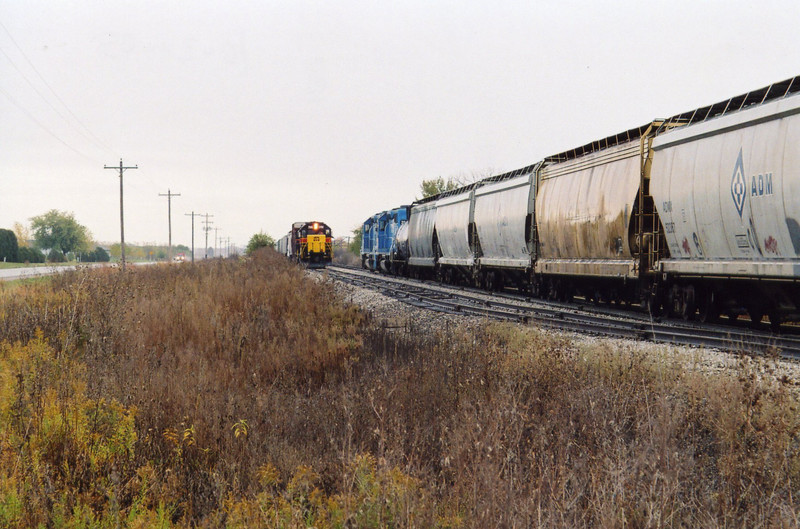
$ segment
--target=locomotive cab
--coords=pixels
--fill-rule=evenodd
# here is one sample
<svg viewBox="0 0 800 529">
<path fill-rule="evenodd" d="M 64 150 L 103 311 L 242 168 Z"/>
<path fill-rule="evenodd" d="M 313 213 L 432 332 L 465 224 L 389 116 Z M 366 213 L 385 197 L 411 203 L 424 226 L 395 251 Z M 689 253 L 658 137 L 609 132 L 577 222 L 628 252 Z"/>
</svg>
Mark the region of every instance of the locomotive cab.
<svg viewBox="0 0 800 529">
<path fill-rule="evenodd" d="M 332 245 L 332 233 L 330 227 L 323 222 L 315 221 L 309 222 L 302 222 L 293 224 L 293 231 L 294 245 L 296 249 L 295 253 L 297 260 L 308 265 L 310 268 L 323 268 L 331 262 L 333 254 Z"/>
</svg>

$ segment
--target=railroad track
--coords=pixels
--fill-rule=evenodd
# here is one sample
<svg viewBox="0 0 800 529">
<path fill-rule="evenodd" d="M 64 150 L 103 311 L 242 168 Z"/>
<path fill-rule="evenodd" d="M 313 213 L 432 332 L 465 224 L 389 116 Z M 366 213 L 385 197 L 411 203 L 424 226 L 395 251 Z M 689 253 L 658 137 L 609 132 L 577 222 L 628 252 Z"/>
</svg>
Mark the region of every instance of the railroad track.
<svg viewBox="0 0 800 529">
<path fill-rule="evenodd" d="M 474 316 L 536 324 L 542 327 L 596 335 L 682 345 L 707 347 L 751 354 L 778 354 L 787 359 L 800 360 L 800 336 L 793 333 L 778 335 L 765 331 L 737 326 L 708 325 L 655 318 L 641 312 L 594 306 L 586 303 L 563 303 L 547 302 L 504 293 L 494 295 L 476 289 L 443 285 L 433 282 L 385 276 L 367 271 L 329 265 L 327 272 L 331 278 L 354 285 L 374 290 L 411 305 L 448 314 Z"/>
</svg>

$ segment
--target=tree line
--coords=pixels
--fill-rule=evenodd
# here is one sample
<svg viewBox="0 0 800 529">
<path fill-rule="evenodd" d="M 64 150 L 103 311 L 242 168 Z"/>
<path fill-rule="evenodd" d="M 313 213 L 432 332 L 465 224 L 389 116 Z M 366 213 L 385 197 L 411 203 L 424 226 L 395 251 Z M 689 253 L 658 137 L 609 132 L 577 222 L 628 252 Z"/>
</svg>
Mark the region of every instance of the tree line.
<svg viewBox="0 0 800 529">
<path fill-rule="evenodd" d="M 23 263 L 64 262 L 68 260 L 78 260 L 84 262 L 108 262 L 111 256 L 102 248 L 92 243 L 91 233 L 74 218 L 74 214 L 53 209 L 43 214 L 30 218 L 30 229 L 19 223 L 15 223 L 14 230 L 0 229 L 0 261 L 6 262 Z"/>
</svg>

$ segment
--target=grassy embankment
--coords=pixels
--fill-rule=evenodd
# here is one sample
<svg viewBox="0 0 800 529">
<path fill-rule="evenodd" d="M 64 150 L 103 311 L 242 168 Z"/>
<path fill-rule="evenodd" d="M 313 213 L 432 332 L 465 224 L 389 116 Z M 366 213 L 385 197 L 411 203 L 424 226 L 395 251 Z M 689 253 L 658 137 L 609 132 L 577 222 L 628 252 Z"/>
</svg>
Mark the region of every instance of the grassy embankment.
<svg viewBox="0 0 800 529">
<path fill-rule="evenodd" d="M 784 383 L 761 381 L 752 362 L 743 360 L 737 372 L 713 376 L 686 369 L 669 359 L 601 346 L 586 349 L 534 329 L 500 325 L 436 336 L 384 330 L 356 309 L 336 303 L 329 284 L 313 282 L 271 251 L 247 261 L 214 261 L 200 264 L 70 273 L 39 284 L 0 288 L 0 527 L 641 527 L 796 526 L 800 469 L 797 404 Z"/>
</svg>

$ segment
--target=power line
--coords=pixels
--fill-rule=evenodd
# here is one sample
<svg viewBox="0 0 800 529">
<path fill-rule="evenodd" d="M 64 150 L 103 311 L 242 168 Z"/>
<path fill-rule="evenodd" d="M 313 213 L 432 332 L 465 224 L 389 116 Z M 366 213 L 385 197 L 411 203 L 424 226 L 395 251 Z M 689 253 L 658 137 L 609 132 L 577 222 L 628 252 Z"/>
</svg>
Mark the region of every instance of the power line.
<svg viewBox="0 0 800 529">
<path fill-rule="evenodd" d="M 0 87 L 0 93 L 6 96 L 7 99 L 30 119 L 46 132 L 66 147 L 85 159 L 92 162 L 95 161 L 69 144 L 43 124 L 40 122 L 14 99 L 10 94 Z"/>
<path fill-rule="evenodd" d="M 62 119 L 70 126 L 74 128 L 85 139 L 93 143 L 102 148 L 104 148 L 94 140 L 75 127 L 39 90 L 19 68 L 7 53 L 0 47 L 0 51 L 28 84 L 39 97 Z M 109 152 L 111 152 L 109 148 Z"/>
<path fill-rule="evenodd" d="M 7 28 L 0 21 L 0 25 L 14 45 L 37 76 L 70 115 L 90 136 L 87 136 L 62 115 L 38 90 L 5 52 L 0 49 L 12 65 L 36 92 L 56 113 L 85 138 L 99 147 L 109 152 L 114 152 L 111 148 L 96 136 L 92 132 L 77 116 L 55 91 L 42 75 L 13 37 Z"/>
</svg>

